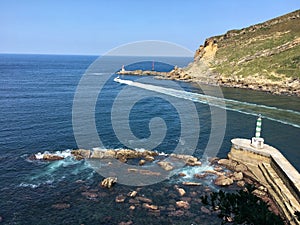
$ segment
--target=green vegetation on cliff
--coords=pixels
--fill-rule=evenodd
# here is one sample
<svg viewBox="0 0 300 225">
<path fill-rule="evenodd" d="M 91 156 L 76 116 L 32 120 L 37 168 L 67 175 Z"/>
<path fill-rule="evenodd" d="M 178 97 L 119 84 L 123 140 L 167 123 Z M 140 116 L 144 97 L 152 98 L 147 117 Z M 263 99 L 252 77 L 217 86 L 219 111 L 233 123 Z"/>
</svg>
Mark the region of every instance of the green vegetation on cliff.
<svg viewBox="0 0 300 225">
<path fill-rule="evenodd" d="M 282 93 L 300 95 L 300 10 L 293 12 L 266 22 L 238 30 L 232 30 L 223 35 L 208 38 L 203 46 L 198 49 L 195 54 L 195 62 L 201 61 L 205 61 L 213 72 L 218 75 L 218 82 L 225 85 L 255 89 L 259 89 L 276 93 Z"/>
<path fill-rule="evenodd" d="M 300 15 L 300 10 L 299 10 L 291 14 L 260 24 L 237 31 L 230 31 L 226 34 L 218 38 L 218 50 L 216 54 L 214 63 L 216 70 L 226 76 L 230 76 L 233 74 L 244 77 L 251 76 L 255 74 L 259 74 L 271 79 L 278 79 L 278 75 L 282 75 L 290 77 L 300 78 Z"/>
</svg>

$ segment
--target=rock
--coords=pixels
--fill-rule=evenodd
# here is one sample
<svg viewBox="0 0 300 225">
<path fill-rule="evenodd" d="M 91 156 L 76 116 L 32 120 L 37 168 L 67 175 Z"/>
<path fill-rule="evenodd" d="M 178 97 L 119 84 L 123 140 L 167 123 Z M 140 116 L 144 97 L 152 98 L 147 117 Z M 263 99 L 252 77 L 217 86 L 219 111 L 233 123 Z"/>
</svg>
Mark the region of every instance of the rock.
<svg viewBox="0 0 300 225">
<path fill-rule="evenodd" d="M 220 159 L 218 162 L 219 165 L 222 165 L 228 168 L 228 169 L 235 170 L 235 167 L 238 165 L 237 162 L 234 161 L 229 159 Z"/>
<path fill-rule="evenodd" d="M 81 184 L 85 183 L 85 181 L 80 179 L 78 180 L 76 180 L 75 183 L 77 184 Z"/>
<path fill-rule="evenodd" d="M 173 211 L 169 212 L 168 216 L 173 216 L 180 217 L 184 215 L 184 211 L 182 210 L 175 210 L 177 211 Z"/>
<path fill-rule="evenodd" d="M 139 203 L 139 200 L 135 199 L 129 199 L 129 202 L 130 204 L 139 205 L 140 201 Z"/>
<path fill-rule="evenodd" d="M 181 173 L 178 174 L 178 176 L 183 177 L 187 176 L 186 175 L 186 174 L 181 172 Z"/>
<path fill-rule="evenodd" d="M 146 203 L 150 203 L 151 205 L 152 201 L 152 200 L 148 198 L 139 196 L 140 197 L 136 197 L 136 200 Z"/>
<path fill-rule="evenodd" d="M 217 163 L 220 158 L 216 157 L 212 157 L 207 160 L 212 164 L 213 164 Z"/>
<path fill-rule="evenodd" d="M 118 224 L 119 225 L 132 225 L 134 223 L 132 221 L 124 222 L 123 221 Z"/>
<path fill-rule="evenodd" d="M 190 155 L 176 154 L 170 154 L 170 158 L 171 157 L 178 159 L 179 159 L 185 162 L 186 165 L 193 166 L 200 166 L 201 164 L 200 160 L 199 162 L 198 159 L 195 157 Z"/>
<path fill-rule="evenodd" d="M 56 155 L 46 154 L 43 155 L 43 160 L 48 161 L 55 161 L 64 159 L 64 157 Z"/>
<path fill-rule="evenodd" d="M 215 171 L 219 172 L 223 170 L 223 168 L 219 166 L 215 166 L 214 169 Z"/>
<path fill-rule="evenodd" d="M 129 192 L 127 196 L 129 197 L 133 197 L 132 198 L 136 197 L 137 193 L 137 191 L 131 191 L 133 192 Z"/>
<path fill-rule="evenodd" d="M 223 175 L 221 176 L 220 176 L 214 181 L 215 185 L 222 186 L 228 186 L 232 184 L 233 184 L 233 180 L 230 178 Z"/>
<path fill-rule="evenodd" d="M 186 191 L 182 188 L 176 188 L 177 191 L 180 196 L 184 196 L 186 193 Z"/>
<path fill-rule="evenodd" d="M 117 178 L 115 177 L 110 177 L 106 178 L 101 182 L 101 186 L 107 188 L 111 188 L 113 184 L 117 182 Z"/>
<path fill-rule="evenodd" d="M 147 155 L 144 157 L 145 160 L 150 162 L 154 161 L 155 158 L 153 156 Z"/>
<path fill-rule="evenodd" d="M 194 178 L 200 179 L 204 178 L 209 174 L 194 174 Z"/>
<path fill-rule="evenodd" d="M 160 216 L 160 209 L 155 210 L 149 209 L 149 214 L 152 215 L 156 216 Z"/>
<path fill-rule="evenodd" d="M 115 202 L 118 203 L 123 203 L 125 201 L 126 197 L 122 195 L 118 195 L 117 197 L 116 195 Z"/>
<path fill-rule="evenodd" d="M 126 149 L 120 149 L 122 150 L 118 150 L 116 153 L 116 158 L 119 159 L 131 159 L 138 158 L 142 155 L 139 155 L 139 152 L 134 150 Z"/>
<path fill-rule="evenodd" d="M 93 192 L 82 192 L 81 194 L 87 198 L 92 199 L 94 199 L 98 197 L 98 194 Z"/>
<path fill-rule="evenodd" d="M 103 159 L 107 159 L 116 158 L 116 151 L 114 150 L 93 150 L 90 156 L 90 158 Z"/>
<path fill-rule="evenodd" d="M 261 185 L 261 186 L 258 187 L 258 190 L 266 192 L 269 190 L 267 188 Z"/>
<path fill-rule="evenodd" d="M 139 173 L 143 175 L 156 176 L 160 176 L 161 174 L 162 173 L 152 171 L 150 170 L 139 170 Z"/>
<path fill-rule="evenodd" d="M 183 197 L 181 198 L 180 199 L 180 200 L 188 202 L 191 202 L 192 198 L 190 197 Z"/>
<path fill-rule="evenodd" d="M 183 185 L 190 186 L 201 186 L 202 184 L 203 183 L 193 182 L 182 182 Z"/>
<path fill-rule="evenodd" d="M 190 196 L 194 198 L 195 197 L 199 194 L 195 191 L 194 191 L 190 193 Z"/>
<path fill-rule="evenodd" d="M 175 211 L 177 209 L 173 206 L 175 205 L 170 205 L 165 209 L 168 211 Z"/>
<path fill-rule="evenodd" d="M 141 166 L 145 164 L 146 162 L 146 161 L 142 159 L 142 160 L 139 161 L 139 165 Z"/>
<path fill-rule="evenodd" d="M 205 173 L 206 175 L 211 174 L 218 175 L 216 176 L 221 176 L 225 174 L 224 172 L 220 172 L 212 170 L 206 170 Z"/>
<path fill-rule="evenodd" d="M 211 191 L 210 187 L 206 186 L 204 189 L 204 192 L 211 192 Z"/>
<path fill-rule="evenodd" d="M 244 172 L 248 170 L 247 166 L 246 166 L 242 164 L 237 164 L 239 165 L 235 166 L 234 170 L 237 172 Z"/>
<path fill-rule="evenodd" d="M 90 158 L 91 152 L 90 150 L 79 149 L 77 150 L 72 150 L 71 153 L 76 160 L 87 159 L 85 158 Z"/>
<path fill-rule="evenodd" d="M 176 204 L 177 209 L 178 208 L 189 209 L 190 207 L 189 203 L 186 201 L 177 201 Z"/>
<path fill-rule="evenodd" d="M 57 203 L 59 204 L 54 204 L 53 203 L 52 208 L 62 210 L 62 209 L 66 209 L 70 208 L 70 204 L 64 203 Z"/>
<path fill-rule="evenodd" d="M 211 215 L 211 211 L 207 208 L 204 206 L 201 207 L 201 212 Z"/>
<path fill-rule="evenodd" d="M 245 181 L 241 180 L 239 181 L 237 181 L 237 186 L 242 187 L 246 186 L 245 185 Z"/>
<path fill-rule="evenodd" d="M 164 170 L 169 171 L 173 170 L 174 168 L 170 162 L 163 161 L 159 161 L 157 164 L 164 169 Z"/>
<path fill-rule="evenodd" d="M 256 196 L 261 198 L 267 195 L 268 194 L 264 191 L 257 189 L 256 188 L 253 192 L 252 190 L 252 194 L 256 195 Z"/>
<path fill-rule="evenodd" d="M 233 178 L 235 181 L 239 181 L 243 179 L 243 173 L 241 172 L 234 172 L 233 174 Z"/>
<path fill-rule="evenodd" d="M 30 155 L 28 158 L 28 160 L 35 161 L 33 160 L 37 160 L 37 157 L 34 155 Z M 1 221 L 0 220 L 0 222 L 1 222 Z"/>
<path fill-rule="evenodd" d="M 143 208 L 153 210 L 157 210 L 158 208 L 159 207 L 155 205 L 151 205 L 147 203 L 143 203 L 142 206 Z"/>
</svg>

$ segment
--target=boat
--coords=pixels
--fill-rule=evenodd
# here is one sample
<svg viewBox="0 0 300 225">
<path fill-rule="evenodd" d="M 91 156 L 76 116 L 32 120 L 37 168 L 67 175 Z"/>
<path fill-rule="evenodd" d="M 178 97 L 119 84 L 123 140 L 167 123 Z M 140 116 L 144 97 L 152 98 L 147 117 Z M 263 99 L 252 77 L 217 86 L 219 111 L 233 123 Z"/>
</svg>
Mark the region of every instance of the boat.
<svg viewBox="0 0 300 225">
<path fill-rule="evenodd" d="M 117 76 L 118 77 L 114 78 L 114 81 L 119 83 L 124 84 L 130 85 L 134 82 L 133 81 L 129 80 L 123 80 L 119 78 L 121 77 Z"/>
</svg>

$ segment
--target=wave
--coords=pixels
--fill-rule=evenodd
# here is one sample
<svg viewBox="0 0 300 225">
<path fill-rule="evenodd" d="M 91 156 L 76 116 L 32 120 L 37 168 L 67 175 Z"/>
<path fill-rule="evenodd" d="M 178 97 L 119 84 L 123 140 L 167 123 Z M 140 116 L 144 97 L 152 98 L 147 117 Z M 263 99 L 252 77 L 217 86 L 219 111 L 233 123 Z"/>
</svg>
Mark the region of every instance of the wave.
<svg viewBox="0 0 300 225">
<path fill-rule="evenodd" d="M 39 153 L 35 154 L 36 159 L 40 160 L 43 159 L 44 155 L 48 155 L 59 156 L 65 158 L 70 157 L 72 156 L 71 152 L 72 151 L 68 149 L 68 150 L 61 151 L 57 151 L 53 153 L 51 153 L 47 151 L 46 151 L 43 153 L 37 152 Z"/>
<path fill-rule="evenodd" d="M 43 155 L 54 155 L 64 157 L 64 159 L 55 161 L 48 162 L 38 163 L 38 168 L 32 171 L 28 176 L 24 177 L 20 184 L 17 186 L 21 187 L 25 187 L 34 189 L 42 186 L 47 185 L 56 186 L 56 184 L 66 179 L 70 180 L 71 178 L 76 180 L 80 176 L 84 176 L 86 181 L 91 180 L 94 175 L 94 171 L 90 167 L 88 163 L 84 161 L 79 161 L 73 158 L 71 154 L 71 150 L 60 151 L 50 152 L 46 151 L 42 153 L 35 154 L 36 159 L 43 159 Z M 25 160 L 32 163 L 41 162 L 40 160 L 28 160 L 28 156 Z"/>
<path fill-rule="evenodd" d="M 261 115 L 263 118 L 267 119 L 298 128 L 300 128 L 300 112 L 292 110 L 278 108 L 273 106 L 269 106 L 258 104 L 223 98 L 197 93 L 184 91 L 185 90 L 178 90 L 170 88 L 163 87 L 150 84 L 146 84 L 133 81 L 123 80 L 119 79 L 117 82 L 125 84 L 160 93 L 175 97 L 192 101 L 220 108 L 227 110 L 255 116 Z"/>
</svg>

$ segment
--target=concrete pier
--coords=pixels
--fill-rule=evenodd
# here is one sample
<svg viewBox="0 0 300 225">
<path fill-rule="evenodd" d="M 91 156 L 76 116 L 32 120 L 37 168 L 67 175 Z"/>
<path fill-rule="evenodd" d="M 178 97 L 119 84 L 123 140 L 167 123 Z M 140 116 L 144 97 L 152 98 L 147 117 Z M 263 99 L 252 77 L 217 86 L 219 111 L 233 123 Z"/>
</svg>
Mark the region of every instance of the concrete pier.
<svg viewBox="0 0 300 225">
<path fill-rule="evenodd" d="M 291 225 L 299 225 L 300 221 L 296 219 L 294 214 L 296 211 L 300 211 L 300 174 L 280 152 L 280 151 L 273 147 L 266 144 L 264 144 L 263 148 L 256 148 L 251 145 L 251 141 L 247 139 L 235 138 L 237 139 L 232 139 L 232 147 L 230 152 L 228 155 L 229 159 L 237 161 L 246 165 L 250 169 L 256 180 L 267 188 L 270 195 L 276 203 L 284 216 Z"/>
</svg>

